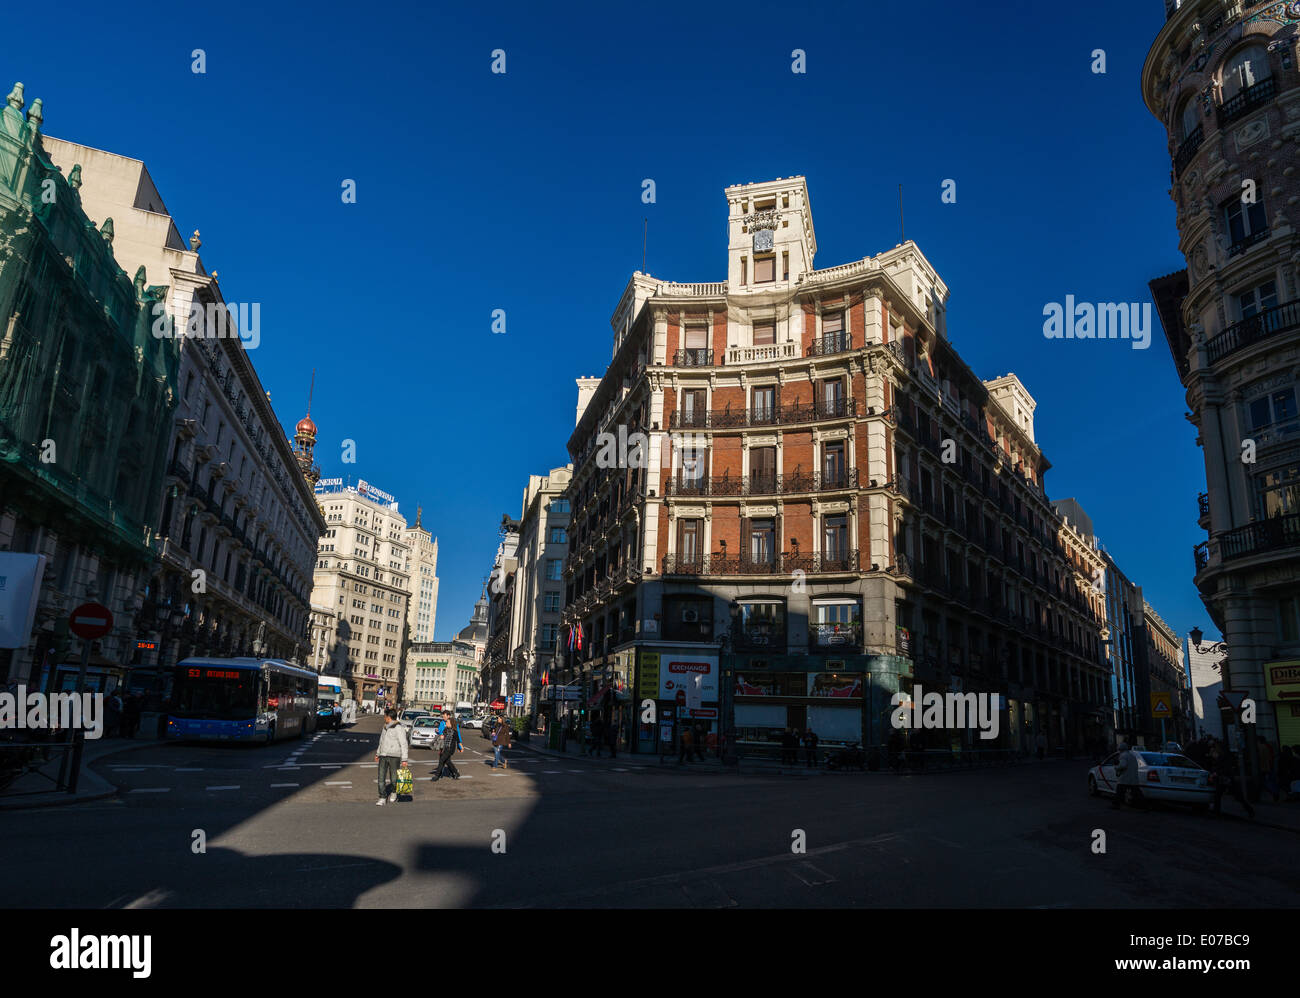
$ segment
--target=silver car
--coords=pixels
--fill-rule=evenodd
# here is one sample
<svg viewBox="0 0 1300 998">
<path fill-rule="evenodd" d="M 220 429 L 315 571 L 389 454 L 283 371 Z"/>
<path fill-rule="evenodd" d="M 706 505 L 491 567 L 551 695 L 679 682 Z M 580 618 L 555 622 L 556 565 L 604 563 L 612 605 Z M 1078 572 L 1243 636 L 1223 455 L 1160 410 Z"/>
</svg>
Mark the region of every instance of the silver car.
<svg viewBox="0 0 1300 998">
<path fill-rule="evenodd" d="M 411 749 L 420 748 L 436 749 L 441 739 L 438 718 L 431 714 L 427 714 L 414 719 L 410 732 L 410 745 Z"/>
</svg>

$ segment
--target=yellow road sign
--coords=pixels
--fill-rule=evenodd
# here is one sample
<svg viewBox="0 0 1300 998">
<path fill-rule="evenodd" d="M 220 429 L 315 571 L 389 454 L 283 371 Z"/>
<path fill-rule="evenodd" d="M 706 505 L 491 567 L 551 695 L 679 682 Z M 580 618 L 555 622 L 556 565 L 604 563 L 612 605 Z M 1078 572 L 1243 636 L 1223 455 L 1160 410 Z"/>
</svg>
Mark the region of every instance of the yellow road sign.
<svg viewBox="0 0 1300 998">
<path fill-rule="evenodd" d="M 1159 718 L 1172 717 L 1173 713 L 1171 705 L 1172 703 L 1172 697 L 1167 693 L 1153 693 L 1150 695 L 1151 709 L 1151 714 L 1153 718 Z"/>
</svg>

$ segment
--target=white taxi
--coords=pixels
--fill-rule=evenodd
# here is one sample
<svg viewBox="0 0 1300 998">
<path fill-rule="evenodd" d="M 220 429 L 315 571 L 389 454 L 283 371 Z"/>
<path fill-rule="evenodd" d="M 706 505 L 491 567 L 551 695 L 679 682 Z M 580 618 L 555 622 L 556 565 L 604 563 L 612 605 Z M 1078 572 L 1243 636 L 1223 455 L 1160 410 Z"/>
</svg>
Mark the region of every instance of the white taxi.
<svg viewBox="0 0 1300 998">
<path fill-rule="evenodd" d="M 1138 761 L 1137 787 L 1142 796 L 1149 799 L 1191 804 L 1207 809 L 1213 800 L 1213 791 L 1208 772 L 1194 761 L 1182 754 L 1135 749 L 1133 753 Z M 1114 796 L 1119 785 L 1115 766 L 1120 753 L 1113 753 L 1088 772 L 1088 789 L 1091 796 Z"/>
</svg>

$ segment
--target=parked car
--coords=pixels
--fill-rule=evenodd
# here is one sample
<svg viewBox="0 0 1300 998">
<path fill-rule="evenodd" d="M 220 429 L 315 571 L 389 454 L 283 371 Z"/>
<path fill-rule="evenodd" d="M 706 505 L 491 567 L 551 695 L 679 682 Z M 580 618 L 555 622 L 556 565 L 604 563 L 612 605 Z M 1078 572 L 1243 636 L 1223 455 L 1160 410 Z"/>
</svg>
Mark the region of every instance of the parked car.
<svg viewBox="0 0 1300 998">
<path fill-rule="evenodd" d="M 441 720 L 432 714 L 426 714 L 414 719 L 410 732 L 410 748 L 434 748 L 441 731 Z"/>
<path fill-rule="evenodd" d="M 480 717 L 470 717 L 462 719 L 461 724 L 463 728 L 481 729 L 483 727 L 484 719 Z"/>
<path fill-rule="evenodd" d="M 1143 797 L 1154 800 L 1191 804 L 1202 809 L 1208 809 L 1213 799 L 1213 788 L 1208 771 L 1185 755 L 1136 749 L 1134 753 L 1138 761 L 1138 788 Z M 1119 753 L 1113 753 L 1088 772 L 1088 789 L 1091 796 L 1114 796 L 1119 785 L 1115 767 Z"/>
</svg>

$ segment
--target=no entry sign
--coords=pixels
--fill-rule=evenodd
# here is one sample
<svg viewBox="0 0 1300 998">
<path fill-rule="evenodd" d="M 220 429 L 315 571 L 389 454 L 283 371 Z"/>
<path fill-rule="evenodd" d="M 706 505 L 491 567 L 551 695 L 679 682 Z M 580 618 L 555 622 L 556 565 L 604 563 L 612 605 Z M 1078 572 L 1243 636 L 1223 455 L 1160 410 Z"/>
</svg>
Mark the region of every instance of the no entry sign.
<svg viewBox="0 0 1300 998">
<path fill-rule="evenodd" d="M 69 630 L 77 636 L 85 640 L 97 639 L 106 635 L 112 630 L 113 618 L 111 611 L 101 604 L 90 602 L 79 606 L 72 611 L 69 622 Z"/>
</svg>

